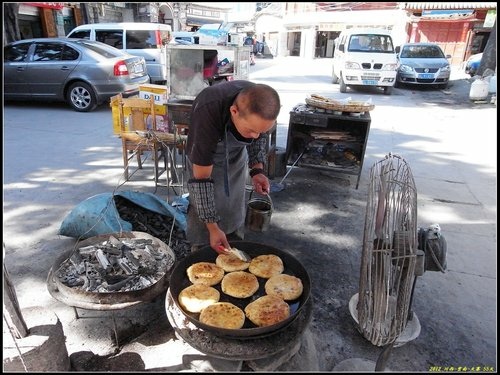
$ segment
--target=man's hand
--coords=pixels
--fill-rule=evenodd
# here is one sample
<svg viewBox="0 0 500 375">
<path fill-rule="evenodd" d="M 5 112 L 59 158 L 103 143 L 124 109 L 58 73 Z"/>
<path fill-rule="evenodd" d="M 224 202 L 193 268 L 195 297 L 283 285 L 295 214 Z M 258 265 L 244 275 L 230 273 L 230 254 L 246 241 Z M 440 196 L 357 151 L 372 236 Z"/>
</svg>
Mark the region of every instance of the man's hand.
<svg viewBox="0 0 500 375">
<path fill-rule="evenodd" d="M 216 223 L 207 223 L 207 228 L 209 232 L 210 241 L 210 245 L 217 253 L 222 254 L 226 253 L 226 251 L 221 249 L 226 249 L 230 248 L 227 238 L 225 234 L 219 227 Z"/>
<path fill-rule="evenodd" d="M 265 195 L 270 193 L 270 186 L 269 179 L 263 174 L 258 174 L 253 177 L 252 178 L 252 183 L 255 191 L 259 194 Z"/>
</svg>

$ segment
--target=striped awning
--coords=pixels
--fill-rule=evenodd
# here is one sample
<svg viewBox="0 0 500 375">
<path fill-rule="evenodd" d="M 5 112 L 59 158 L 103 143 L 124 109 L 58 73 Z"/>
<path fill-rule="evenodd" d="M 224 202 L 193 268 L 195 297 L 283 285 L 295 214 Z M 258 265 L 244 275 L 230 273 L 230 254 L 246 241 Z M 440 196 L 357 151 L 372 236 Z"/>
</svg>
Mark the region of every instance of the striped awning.
<svg viewBox="0 0 500 375">
<path fill-rule="evenodd" d="M 408 10 L 439 10 L 462 9 L 496 9 L 497 6 L 497 2 L 409 2 L 407 3 L 403 3 L 403 9 Z"/>
</svg>

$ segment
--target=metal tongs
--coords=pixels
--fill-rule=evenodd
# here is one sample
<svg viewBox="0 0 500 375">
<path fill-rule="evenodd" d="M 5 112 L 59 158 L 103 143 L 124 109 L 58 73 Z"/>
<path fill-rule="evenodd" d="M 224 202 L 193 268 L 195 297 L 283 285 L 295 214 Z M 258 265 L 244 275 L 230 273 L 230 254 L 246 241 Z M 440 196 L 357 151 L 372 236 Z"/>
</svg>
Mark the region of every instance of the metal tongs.
<svg viewBox="0 0 500 375">
<path fill-rule="evenodd" d="M 250 262 L 252 259 L 247 253 L 243 251 L 233 247 L 229 248 L 230 249 L 223 247 L 225 246 L 220 245 L 218 250 L 222 250 L 226 252 L 234 255 L 241 260 L 245 262 Z"/>
</svg>

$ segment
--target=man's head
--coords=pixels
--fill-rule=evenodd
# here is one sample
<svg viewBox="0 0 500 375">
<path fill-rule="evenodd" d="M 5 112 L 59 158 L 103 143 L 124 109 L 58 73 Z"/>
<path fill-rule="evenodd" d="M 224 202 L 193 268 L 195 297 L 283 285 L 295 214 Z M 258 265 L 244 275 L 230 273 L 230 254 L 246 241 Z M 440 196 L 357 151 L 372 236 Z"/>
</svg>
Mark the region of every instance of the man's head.
<svg viewBox="0 0 500 375">
<path fill-rule="evenodd" d="M 256 84 L 256 85 L 246 88 L 239 93 L 230 109 L 232 120 L 236 128 L 241 135 L 246 138 L 258 138 L 260 134 L 269 131 L 275 124 L 281 107 L 279 95 L 272 87 L 264 84 Z"/>
</svg>

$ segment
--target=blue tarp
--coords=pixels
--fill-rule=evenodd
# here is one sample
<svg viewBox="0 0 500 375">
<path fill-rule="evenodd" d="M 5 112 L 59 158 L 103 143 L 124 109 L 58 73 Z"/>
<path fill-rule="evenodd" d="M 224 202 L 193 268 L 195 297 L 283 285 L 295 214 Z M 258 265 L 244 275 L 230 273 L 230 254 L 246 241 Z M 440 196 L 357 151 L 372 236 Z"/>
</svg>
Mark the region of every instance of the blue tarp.
<svg viewBox="0 0 500 375">
<path fill-rule="evenodd" d="M 64 219 L 59 230 L 58 234 L 70 237 L 84 239 L 95 236 L 108 233 L 127 232 L 132 231 L 132 224 L 121 219 L 117 210 L 112 193 L 102 193 L 86 199 L 75 207 Z M 177 210 L 166 202 L 154 195 L 155 194 L 130 191 L 115 192 L 115 194 L 127 199 L 136 204 L 144 208 L 157 213 L 175 218 L 176 225 L 185 232 L 187 226 L 185 214 Z"/>
</svg>

